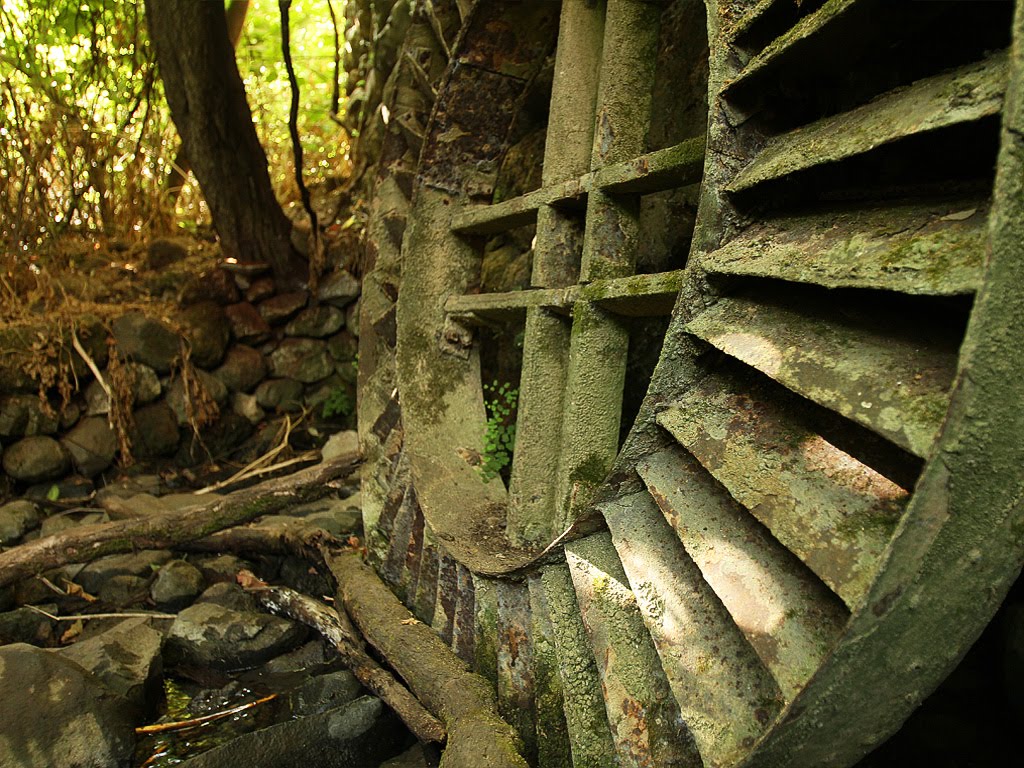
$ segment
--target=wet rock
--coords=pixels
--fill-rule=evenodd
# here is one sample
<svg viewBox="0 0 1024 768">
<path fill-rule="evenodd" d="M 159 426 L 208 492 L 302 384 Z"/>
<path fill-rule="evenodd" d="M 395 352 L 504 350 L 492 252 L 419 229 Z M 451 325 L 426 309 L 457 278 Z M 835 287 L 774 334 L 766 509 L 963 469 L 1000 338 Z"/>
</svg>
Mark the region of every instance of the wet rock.
<svg viewBox="0 0 1024 768">
<path fill-rule="evenodd" d="M 113 576 L 102 584 L 97 595 L 104 603 L 120 608 L 143 603 L 149 598 L 149 579 L 138 576 L 126 575 L 122 574 Z"/>
<path fill-rule="evenodd" d="M 176 377 L 167 390 L 166 403 L 172 411 L 179 426 L 188 426 L 188 410 L 186 406 L 185 387 L 181 377 Z M 222 405 L 226 402 L 228 394 L 226 386 L 218 379 L 211 374 L 197 368 L 196 373 L 197 380 L 207 391 L 210 396 L 218 405 Z"/>
<path fill-rule="evenodd" d="M 25 438 L 13 444 L 3 452 L 2 465 L 5 472 L 16 480 L 32 483 L 59 477 L 67 472 L 70 464 L 69 457 L 58 441 L 50 437 L 37 436 Z"/>
<path fill-rule="evenodd" d="M 132 312 L 115 319 L 112 324 L 112 329 L 119 353 L 130 360 L 148 365 L 158 373 L 168 373 L 180 354 L 180 340 L 177 334 L 166 324 L 137 312 Z"/>
<path fill-rule="evenodd" d="M 125 364 L 128 377 L 131 382 L 131 394 L 132 404 L 136 406 L 145 404 L 155 401 L 162 394 L 162 387 L 159 378 L 153 368 L 143 364 L 130 362 Z M 102 386 L 98 380 L 94 380 L 86 387 L 85 396 L 87 407 L 87 414 L 91 416 L 108 414 L 110 407 L 110 400 Z M 104 374 L 106 381 L 110 381 L 109 368 Z"/>
<path fill-rule="evenodd" d="M 133 723 L 122 699 L 77 664 L 61 655 L 22 644 L 15 644 L 0 648 L 0 745 L 4 768 L 105 768 L 129 764 L 134 743 Z"/>
<path fill-rule="evenodd" d="M 104 417 L 90 417 L 81 421 L 61 439 L 61 443 L 71 458 L 72 464 L 78 472 L 86 477 L 93 477 L 108 468 L 113 462 L 117 449 L 117 438 Z"/>
<path fill-rule="evenodd" d="M 252 304 L 247 302 L 227 306 L 224 310 L 231 330 L 235 338 L 244 343 L 259 343 L 269 338 L 271 329 L 269 324 Z"/>
<path fill-rule="evenodd" d="M 346 270 L 339 269 L 324 277 L 320 282 L 317 295 L 320 300 L 338 307 L 344 307 L 351 303 L 360 295 L 361 289 L 359 281 Z"/>
<path fill-rule="evenodd" d="M 32 608 L 26 606 L 10 611 L 0 613 L 0 646 L 16 643 L 24 643 L 41 647 L 49 647 L 55 643 L 55 635 L 56 623 Z M 49 613 L 54 614 L 58 608 L 55 604 L 38 606 Z"/>
<path fill-rule="evenodd" d="M 265 300 L 258 305 L 259 314 L 269 325 L 275 325 L 285 322 L 305 307 L 308 300 L 308 295 L 301 291 L 280 294 Z"/>
<path fill-rule="evenodd" d="M 66 404 L 60 412 L 58 417 L 59 423 L 59 429 L 66 431 L 74 426 L 82 415 L 82 409 L 78 403 L 72 401 Z"/>
<path fill-rule="evenodd" d="M 322 461 L 326 461 L 348 453 L 358 453 L 359 449 L 359 442 L 358 433 L 354 430 L 345 430 L 336 433 L 331 436 L 321 450 Z"/>
<path fill-rule="evenodd" d="M 190 604 L 203 591 L 204 583 L 202 574 L 196 567 L 182 560 L 173 560 L 160 568 L 150 589 L 150 594 L 159 609 L 168 612 L 175 612 Z"/>
<path fill-rule="evenodd" d="M 313 640 L 269 661 L 260 668 L 260 677 L 267 680 L 270 676 L 283 678 L 281 688 L 289 688 L 293 686 L 296 673 L 300 673 L 307 677 L 326 673 L 338 667 L 339 659 L 333 648 L 329 653 L 323 640 Z M 339 701 L 333 705 L 337 706 L 344 702 Z M 349 698 L 355 698 L 355 693 Z"/>
<path fill-rule="evenodd" d="M 225 455 L 243 443 L 253 433 L 253 426 L 248 420 L 232 411 L 223 412 L 217 421 L 204 427 L 202 431 L 202 442 L 194 435 L 190 435 L 180 448 L 176 457 L 177 462 L 183 466 L 192 466 L 207 461 L 212 456 L 217 457 Z"/>
<path fill-rule="evenodd" d="M 284 412 L 296 412 L 302 410 L 302 402 L 303 386 L 301 382 L 286 378 L 284 379 L 273 379 L 262 382 L 257 388 L 255 394 L 259 405 L 269 410 Z"/>
<path fill-rule="evenodd" d="M 254 571 L 254 565 L 250 562 L 237 556 L 228 554 L 223 554 L 214 556 L 209 555 L 193 557 L 192 564 L 200 570 L 205 581 L 213 585 L 204 592 L 202 597 L 214 602 L 217 600 L 206 597 L 210 595 L 214 597 L 225 588 L 219 587 L 217 591 L 210 592 L 220 583 L 226 583 L 230 586 L 235 586 L 234 581 L 237 573 L 242 570 Z"/>
<path fill-rule="evenodd" d="M 244 613 L 255 613 L 260 611 L 259 605 L 252 595 L 244 590 L 235 581 L 237 570 L 230 574 L 230 579 L 213 584 L 203 592 L 197 600 L 195 604 L 209 603 Z"/>
<path fill-rule="evenodd" d="M 269 277 L 261 277 L 252 281 L 245 290 L 245 298 L 248 302 L 257 303 L 273 296 L 276 291 L 276 287 L 273 278 Z"/>
<path fill-rule="evenodd" d="M 422 746 L 417 743 L 400 755 L 392 759 L 380 764 L 379 768 L 430 768 L 431 763 L 426 760 Z"/>
<path fill-rule="evenodd" d="M 337 332 L 344 324 L 345 320 L 344 313 L 338 308 L 325 304 L 321 304 L 317 306 L 305 309 L 286 325 L 284 334 L 292 336 L 324 338 Z"/>
<path fill-rule="evenodd" d="M 232 411 L 236 414 L 246 419 L 251 424 L 256 425 L 263 421 L 266 415 L 265 411 L 260 406 L 256 396 L 240 392 L 236 392 L 232 395 L 231 402 Z"/>
<path fill-rule="evenodd" d="M 251 347 L 243 345 L 235 345 L 228 350 L 223 362 L 213 373 L 231 392 L 250 392 L 267 376 L 267 368 L 262 354 L 257 350 Z"/>
<path fill-rule="evenodd" d="M 123 698 L 129 707 L 133 721 L 139 721 L 154 710 L 161 686 L 162 670 L 161 650 L 163 634 L 151 626 L 148 619 L 132 618 L 121 622 L 101 634 L 62 649 L 56 652 L 92 673 L 109 689 Z"/>
<path fill-rule="evenodd" d="M 153 271 L 161 271 L 188 258 L 188 248 L 186 242 L 178 239 L 166 238 L 159 238 L 152 241 L 147 248 L 146 259 L 146 267 Z"/>
<path fill-rule="evenodd" d="M 223 269 L 218 268 L 206 271 L 194 276 L 187 281 L 178 298 L 179 303 L 183 306 L 188 306 L 206 301 L 213 301 L 220 305 L 226 305 L 238 302 L 240 297 L 238 288 L 232 275 Z"/>
<path fill-rule="evenodd" d="M 51 435 L 57 432 L 60 421 L 55 410 L 47 403 L 42 402 L 37 395 L 15 394 L 0 397 L 0 437 L 15 438 L 26 436 Z"/>
<path fill-rule="evenodd" d="M 41 515 L 37 506 L 29 501 L 21 500 L 16 500 L 0 507 L 0 545 L 9 546 L 18 540 L 27 532 L 37 527 L 40 523 Z"/>
<path fill-rule="evenodd" d="M 297 645 L 305 635 L 305 629 L 302 625 L 268 614 L 238 611 L 210 602 L 198 602 L 179 613 L 168 632 L 166 650 L 171 663 L 213 667 L 217 669 L 236 669 L 254 666 Z"/>
<path fill-rule="evenodd" d="M 230 330 L 225 313 L 219 304 L 211 301 L 205 301 L 188 307 L 180 312 L 178 317 L 185 329 L 185 335 L 191 345 L 191 359 L 198 366 L 205 369 L 212 368 L 218 365 L 224 357 L 225 351 L 230 340 Z"/>
<path fill-rule="evenodd" d="M 106 521 L 106 516 L 101 512 L 90 512 L 83 514 L 62 514 L 54 515 L 43 520 L 40 530 L 40 536 L 44 538 L 54 535 L 79 525 L 89 525 Z"/>
<path fill-rule="evenodd" d="M 88 501 L 95 488 L 91 479 L 75 474 L 52 481 L 48 481 L 30 486 L 25 491 L 23 498 L 36 501 L 52 500 L 56 499 L 63 502 L 80 501 L 84 504 Z"/>
<path fill-rule="evenodd" d="M 334 369 L 333 363 L 327 351 L 326 343 L 318 340 L 289 338 L 284 340 L 270 356 L 270 368 L 272 375 L 296 380 L 307 384 L 320 381 L 331 375 Z"/>
<path fill-rule="evenodd" d="M 164 402 L 158 402 L 135 411 L 133 415 L 134 427 L 129 431 L 134 457 L 141 459 L 149 459 L 167 456 L 174 453 L 177 448 L 180 437 L 176 416 L 170 407 Z"/>
<path fill-rule="evenodd" d="M 162 566 L 173 558 L 171 552 L 164 550 L 142 550 L 132 553 L 105 556 L 90 563 L 76 573 L 75 569 L 79 566 L 68 566 L 68 577 L 80 585 L 90 594 L 97 594 L 108 579 L 118 575 L 129 575 L 144 578 L 152 577 L 155 567 Z"/>
<path fill-rule="evenodd" d="M 376 765 L 408 747 L 412 738 L 402 729 L 395 716 L 375 697 L 365 696 L 347 704 L 320 714 L 302 718 L 243 735 L 227 744 L 213 749 L 187 761 L 188 768 L 235 768 L 239 765 L 259 766 L 308 765 L 357 768 Z"/>
<path fill-rule="evenodd" d="M 289 695 L 293 715 L 304 716 L 319 714 L 346 704 L 358 698 L 362 690 L 362 686 L 352 673 L 346 669 L 336 672 L 314 677 L 310 679 Z"/>
</svg>

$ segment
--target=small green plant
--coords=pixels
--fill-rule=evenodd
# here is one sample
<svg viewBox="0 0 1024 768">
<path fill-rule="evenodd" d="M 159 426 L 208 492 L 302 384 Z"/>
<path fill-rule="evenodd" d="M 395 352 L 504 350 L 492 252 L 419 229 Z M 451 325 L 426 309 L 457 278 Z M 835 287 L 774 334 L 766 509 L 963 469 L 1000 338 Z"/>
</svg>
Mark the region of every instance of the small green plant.
<svg viewBox="0 0 1024 768">
<path fill-rule="evenodd" d="M 516 414 L 519 391 L 508 383 L 499 383 L 495 381 L 483 387 L 487 417 L 480 470 L 485 481 L 489 481 L 501 475 L 511 464 L 514 449 L 516 432 Z"/>
<path fill-rule="evenodd" d="M 332 388 L 322 405 L 322 414 L 323 418 L 328 419 L 337 416 L 347 418 L 353 413 L 355 405 L 351 396 L 344 386 Z"/>
</svg>

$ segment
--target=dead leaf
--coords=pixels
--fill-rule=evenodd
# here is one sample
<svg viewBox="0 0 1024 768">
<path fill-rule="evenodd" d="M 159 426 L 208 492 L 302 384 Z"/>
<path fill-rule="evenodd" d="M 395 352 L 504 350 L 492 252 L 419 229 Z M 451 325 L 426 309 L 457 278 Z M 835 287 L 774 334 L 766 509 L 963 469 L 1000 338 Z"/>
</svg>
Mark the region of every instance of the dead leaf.
<svg viewBox="0 0 1024 768">
<path fill-rule="evenodd" d="M 71 625 L 60 637 L 60 641 L 62 644 L 69 643 L 80 635 L 83 629 L 83 623 L 80 619 L 75 621 Z"/>
<path fill-rule="evenodd" d="M 82 586 L 76 583 L 66 579 L 62 579 L 65 586 L 66 594 L 70 596 L 77 596 L 91 603 L 98 601 L 97 597 L 86 592 Z"/>
<path fill-rule="evenodd" d="M 409 618 L 400 621 L 401 625 L 412 625 L 421 623 L 418 619 L 414 618 Z"/>
<path fill-rule="evenodd" d="M 939 219 L 943 221 L 962 221 L 967 219 L 977 213 L 977 208 L 974 208 L 948 214 Z"/>
</svg>

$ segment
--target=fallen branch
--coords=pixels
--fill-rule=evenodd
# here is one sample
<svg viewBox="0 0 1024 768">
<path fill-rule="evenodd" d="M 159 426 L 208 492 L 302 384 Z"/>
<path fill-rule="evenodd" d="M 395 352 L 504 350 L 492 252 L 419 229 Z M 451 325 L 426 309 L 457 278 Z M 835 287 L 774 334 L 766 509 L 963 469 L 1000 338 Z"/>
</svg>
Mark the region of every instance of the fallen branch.
<svg viewBox="0 0 1024 768">
<path fill-rule="evenodd" d="M 351 474 L 358 464 L 358 456 L 354 452 L 285 477 L 269 480 L 252 487 L 215 500 L 201 507 L 157 513 L 144 517 L 86 526 L 23 544 L 0 553 L 0 587 L 65 564 L 90 562 L 102 556 L 149 548 L 169 548 L 295 505 L 321 498 L 330 491 L 328 481 Z"/>
<path fill-rule="evenodd" d="M 206 723 L 222 719 L 270 701 L 276 699 L 278 694 L 274 693 L 251 702 L 233 707 L 229 709 L 203 716 L 187 720 L 156 724 L 134 728 L 136 734 L 154 734 L 185 730 L 200 726 Z"/>
<path fill-rule="evenodd" d="M 152 612 L 132 612 L 110 613 L 80 614 L 59 616 L 46 611 L 33 605 L 27 605 L 26 607 L 54 621 L 69 621 L 82 620 L 139 618 L 172 620 L 177 618 L 177 614 L 172 614 Z"/>
<path fill-rule="evenodd" d="M 423 707 L 411 693 L 366 653 L 358 636 L 345 615 L 314 599 L 286 587 L 270 587 L 247 571 L 241 571 L 236 579 L 270 612 L 297 620 L 319 632 L 338 652 L 345 664 L 361 683 L 378 696 L 396 713 L 419 740 L 425 742 L 444 742 L 445 732 L 443 725 Z"/>
<path fill-rule="evenodd" d="M 373 571 L 353 552 L 340 553 L 324 551 L 325 561 L 339 584 L 339 595 L 347 611 L 363 635 L 382 655 L 401 677 L 426 708 L 440 717 L 448 731 L 448 741 L 440 763 L 441 768 L 527 768 L 527 763 L 518 753 L 513 729 L 499 716 L 493 690 L 485 679 L 469 670 L 468 665 L 453 653 L 430 627 L 416 620 Z"/>
</svg>

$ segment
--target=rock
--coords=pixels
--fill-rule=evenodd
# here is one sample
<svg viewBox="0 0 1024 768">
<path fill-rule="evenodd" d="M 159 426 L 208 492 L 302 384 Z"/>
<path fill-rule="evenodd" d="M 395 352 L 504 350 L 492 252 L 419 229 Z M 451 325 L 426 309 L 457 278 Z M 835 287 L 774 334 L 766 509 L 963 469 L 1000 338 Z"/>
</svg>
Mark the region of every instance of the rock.
<svg viewBox="0 0 1024 768">
<path fill-rule="evenodd" d="M 96 595 L 105 603 L 121 608 L 145 602 L 149 597 L 149 580 L 141 577 L 121 574 L 112 577 L 103 583 Z"/>
<path fill-rule="evenodd" d="M 176 451 L 180 437 L 177 419 L 171 408 L 164 401 L 143 407 L 133 413 L 134 427 L 129 431 L 133 454 L 137 459 L 151 459 L 170 455 Z"/>
<path fill-rule="evenodd" d="M 233 587 L 236 574 L 243 569 L 253 571 L 255 566 L 250 562 L 234 555 L 226 554 L 213 556 L 209 555 L 193 557 L 192 564 L 200 570 L 205 581 L 213 585 L 204 592 L 201 599 L 211 595 L 211 591 L 221 583 L 226 583 Z M 216 596 L 217 592 L 212 592 L 212 596 Z"/>
<path fill-rule="evenodd" d="M 49 647 L 55 643 L 54 631 L 57 623 L 31 608 L 26 606 L 10 611 L 0 613 L 0 646 L 16 643 L 24 643 L 41 647 Z M 52 605 L 39 606 L 41 610 L 45 610 L 52 614 L 56 612 L 58 606 Z"/>
<path fill-rule="evenodd" d="M 163 635 L 149 624 L 150 619 L 134 618 L 122 621 L 101 634 L 55 651 L 93 674 L 109 689 L 122 697 L 130 708 L 133 721 L 140 721 L 153 712 L 160 694 L 162 675 L 162 663 L 161 650 Z"/>
<path fill-rule="evenodd" d="M 238 570 L 231 573 L 228 580 L 217 582 L 205 590 L 196 601 L 196 604 L 210 603 L 244 613 L 256 613 L 261 610 L 258 603 L 252 595 L 244 590 L 234 581 Z M 251 565 L 247 568 L 251 571 Z"/>
<path fill-rule="evenodd" d="M 42 402 L 37 395 L 15 394 L 0 398 L 0 437 L 15 438 L 40 435 L 51 435 L 57 432 L 60 421 L 55 410 L 47 403 Z"/>
<path fill-rule="evenodd" d="M 107 521 L 105 515 L 100 512 L 90 512 L 85 514 L 66 514 L 54 515 L 43 520 L 40 530 L 40 536 L 43 538 L 51 536 L 78 525 L 88 525 Z"/>
<path fill-rule="evenodd" d="M 328 339 L 328 350 L 334 360 L 340 362 L 348 362 L 355 359 L 358 351 L 358 341 L 352 334 L 347 331 L 341 331 Z"/>
<path fill-rule="evenodd" d="M 324 419 L 338 419 L 345 421 L 354 416 L 356 404 L 356 393 L 355 388 L 348 384 L 338 375 L 333 373 L 314 387 L 308 388 L 304 397 L 305 404 L 315 411 Z"/>
<path fill-rule="evenodd" d="M 112 495 L 127 498 L 142 493 L 146 493 L 154 495 L 160 495 L 164 489 L 163 481 L 159 475 L 153 474 L 140 474 L 129 477 L 120 477 L 107 483 L 97 494 L 98 502 L 103 496 Z"/>
<path fill-rule="evenodd" d="M 70 463 L 68 455 L 58 441 L 50 437 L 37 436 L 25 438 L 13 444 L 3 452 L 2 465 L 5 472 L 16 480 L 32 483 L 59 477 L 67 472 Z"/>
<path fill-rule="evenodd" d="M 72 463 L 76 470 L 86 477 L 93 477 L 106 469 L 112 464 L 117 451 L 117 438 L 105 419 L 101 417 L 90 417 L 81 421 L 61 439 L 61 443 L 71 458 Z"/>
<path fill-rule="evenodd" d="M 301 382 L 291 379 L 272 379 L 263 382 L 258 386 L 255 395 L 260 406 L 269 410 L 284 412 L 296 412 L 302 410 L 302 402 L 303 386 Z"/>
<path fill-rule="evenodd" d="M 168 238 L 159 238 L 152 241 L 147 248 L 146 267 L 152 271 L 161 271 L 188 258 L 188 248 L 184 240 Z"/>
<path fill-rule="evenodd" d="M 139 312 L 132 312 L 115 319 L 112 324 L 112 330 L 120 355 L 130 360 L 148 365 L 158 373 L 169 373 L 180 354 L 180 337 L 165 324 L 155 319 L 147 317 Z"/>
<path fill-rule="evenodd" d="M 292 336 L 322 338 L 332 335 L 343 327 L 345 320 L 344 313 L 338 308 L 326 304 L 322 304 L 315 307 L 305 309 L 286 325 L 284 334 Z"/>
<path fill-rule="evenodd" d="M 251 303 L 243 302 L 225 307 L 225 313 L 231 330 L 235 338 L 244 343 L 259 343 L 269 338 L 271 329 L 268 323 Z"/>
<path fill-rule="evenodd" d="M 232 275 L 224 269 L 217 268 L 204 271 L 188 280 L 178 296 L 178 303 L 183 306 L 188 306 L 206 301 L 212 301 L 220 305 L 226 305 L 238 302 L 240 298 L 238 288 Z"/>
<path fill-rule="evenodd" d="M 223 362 L 213 373 L 231 392 L 250 392 L 267 376 L 267 367 L 262 354 L 254 348 L 244 345 L 235 345 L 228 350 Z"/>
<path fill-rule="evenodd" d="M 231 402 L 232 410 L 234 413 L 244 418 L 252 424 L 256 425 L 263 421 L 266 415 L 265 411 L 260 407 L 256 396 L 240 392 L 235 392 L 232 396 Z"/>
<path fill-rule="evenodd" d="M 188 307 L 181 311 L 178 316 L 185 329 L 185 335 L 191 345 L 191 360 L 201 368 L 208 369 L 217 366 L 224 357 L 225 351 L 230 340 L 230 329 L 224 310 L 216 302 L 205 301 Z"/>
<path fill-rule="evenodd" d="M 282 341 L 280 345 L 270 356 L 270 368 L 272 375 L 296 380 L 307 384 L 319 381 L 331 375 L 334 369 L 325 341 L 289 338 Z"/>
<path fill-rule="evenodd" d="M 430 768 L 431 763 L 426 760 L 422 746 L 418 744 L 411 747 L 400 755 L 392 759 L 380 764 L 379 768 Z"/>
<path fill-rule="evenodd" d="M 258 305 L 259 314 L 270 326 L 282 323 L 289 319 L 305 306 L 308 300 L 308 296 L 303 290 L 281 294 L 265 300 Z"/>
<path fill-rule="evenodd" d="M 168 632 L 166 648 L 169 660 L 177 664 L 185 663 L 222 669 L 237 669 L 254 666 L 297 645 L 305 636 L 305 628 L 300 624 L 267 614 L 251 612 L 242 612 L 209 602 L 198 602 L 179 613 Z"/>
<path fill-rule="evenodd" d="M 348 703 L 356 699 L 362 691 L 362 686 L 352 673 L 346 669 L 333 673 L 312 677 L 289 695 L 293 716 L 306 716 L 315 715 Z"/>
<path fill-rule="evenodd" d="M 339 269 L 321 279 L 317 294 L 320 300 L 338 307 L 342 308 L 350 304 L 360 295 L 361 289 L 359 281 L 347 271 L 343 269 Z"/>
<path fill-rule="evenodd" d="M 165 401 L 172 411 L 178 425 L 183 427 L 188 425 L 188 410 L 186 406 L 185 389 L 183 380 L 180 376 L 175 378 L 167 390 Z M 213 401 L 220 405 L 226 403 L 228 392 L 226 386 L 218 379 L 212 375 L 202 370 L 196 369 L 195 373 L 198 381 L 207 391 Z"/>
<path fill-rule="evenodd" d="M 141 405 L 152 402 L 160 396 L 162 389 L 159 378 L 153 368 L 143 364 L 130 362 L 125 364 L 132 389 L 131 395 L 132 405 Z M 108 414 L 110 407 L 110 400 L 99 381 L 94 379 L 86 388 L 85 395 L 87 406 L 87 414 L 91 416 Z M 104 373 L 105 381 L 110 382 L 109 367 Z"/>
<path fill-rule="evenodd" d="M 173 560 L 160 568 L 150 590 L 150 594 L 159 609 L 168 612 L 175 612 L 189 605 L 203 591 L 204 583 L 202 574 L 196 567 L 182 560 Z"/>
<path fill-rule="evenodd" d="M 336 433 L 332 435 L 321 449 L 321 455 L 323 462 L 348 453 L 358 453 L 360 449 L 358 434 L 355 430 L 344 430 Z"/>
<path fill-rule="evenodd" d="M 58 417 L 60 430 L 70 430 L 77 422 L 82 414 L 82 409 L 78 403 L 72 401 L 65 404 Z"/>
<path fill-rule="evenodd" d="M 130 764 L 134 743 L 133 722 L 123 700 L 77 664 L 61 655 L 22 644 L 15 644 L 0 648 L 0 745 L 4 768 L 108 768 Z"/>
<path fill-rule="evenodd" d="M 102 557 L 89 563 L 75 573 L 76 566 L 68 566 L 67 570 L 70 578 L 92 594 L 96 594 L 107 580 L 118 575 L 129 575 L 144 578 L 152 577 L 154 566 L 159 567 L 170 561 L 173 557 L 172 553 L 166 550 L 142 550 L 137 552 Z"/>
<path fill-rule="evenodd" d="M 16 500 L 0 507 L 0 546 L 9 546 L 20 538 L 27 532 L 37 527 L 40 523 L 41 515 L 35 504 L 24 500 Z"/>
<path fill-rule="evenodd" d="M 356 302 L 348 306 L 346 310 L 346 327 L 351 334 L 357 338 L 360 336 L 359 327 L 359 321 L 361 300 L 357 300 Z"/>
<path fill-rule="evenodd" d="M 1001 667 L 1004 692 L 1012 715 L 1020 723 L 1020 718 L 1024 718 L 1024 602 L 1004 604 L 1001 636 L 1002 652 Z"/>
<path fill-rule="evenodd" d="M 329 577 L 319 571 L 303 558 L 291 557 L 285 557 L 282 561 L 278 579 L 284 584 L 304 594 L 311 595 L 328 595 L 334 593 L 333 584 Z"/>
<path fill-rule="evenodd" d="M 261 277 L 252 281 L 245 290 L 245 298 L 248 302 L 257 303 L 273 296 L 277 290 L 273 278 L 269 277 Z"/>
<path fill-rule="evenodd" d="M 364 696 L 340 707 L 319 714 L 290 721 L 242 735 L 229 743 L 198 755 L 187 762 L 188 768 L 235 768 L 240 765 L 290 766 L 305 765 L 344 767 L 352 768 L 378 765 L 384 760 L 407 748 L 413 739 L 401 726 L 396 717 L 376 697 Z"/>
<path fill-rule="evenodd" d="M 65 502 L 77 500 L 86 503 L 96 488 L 91 479 L 75 474 L 52 481 L 48 481 L 30 486 L 25 491 L 23 498 L 40 502 L 58 500 Z"/>
<path fill-rule="evenodd" d="M 272 676 L 279 676 L 284 679 L 282 687 L 293 687 L 296 673 L 302 673 L 304 677 L 323 674 L 337 668 L 340 660 L 332 648 L 328 653 L 324 640 L 313 640 L 303 645 L 270 660 L 260 668 L 260 679 L 266 679 Z M 339 701 L 334 706 L 344 703 Z"/>
<path fill-rule="evenodd" d="M 183 466 L 194 466 L 209 460 L 210 456 L 219 457 L 230 453 L 247 439 L 253 432 L 253 425 L 245 418 L 231 411 L 224 411 L 214 423 L 204 426 L 202 432 L 202 443 L 196 435 L 191 435 L 182 444 L 176 456 L 177 462 Z"/>
</svg>

